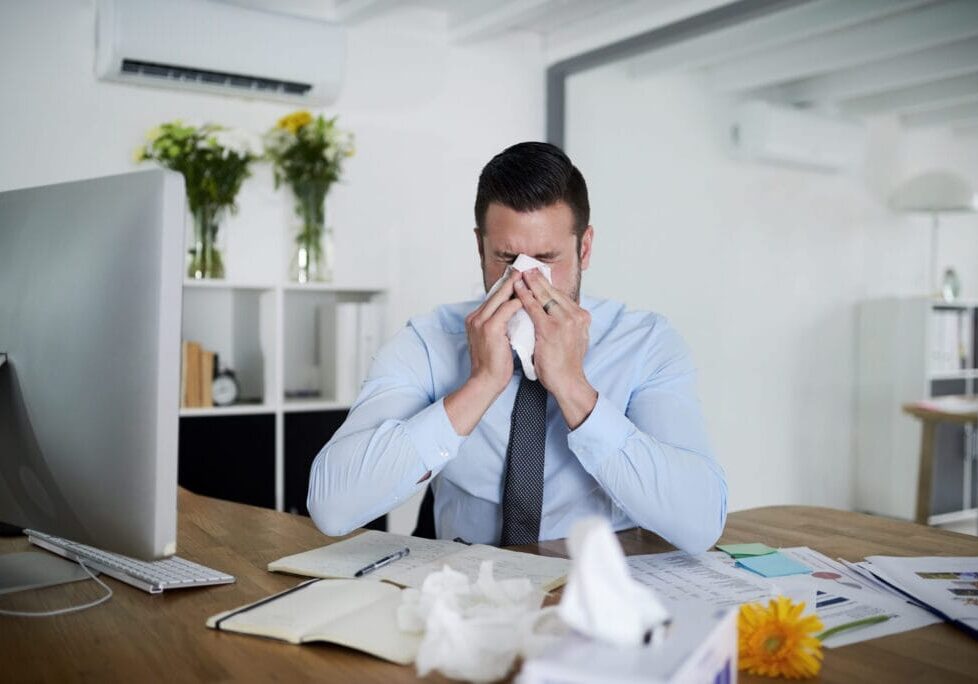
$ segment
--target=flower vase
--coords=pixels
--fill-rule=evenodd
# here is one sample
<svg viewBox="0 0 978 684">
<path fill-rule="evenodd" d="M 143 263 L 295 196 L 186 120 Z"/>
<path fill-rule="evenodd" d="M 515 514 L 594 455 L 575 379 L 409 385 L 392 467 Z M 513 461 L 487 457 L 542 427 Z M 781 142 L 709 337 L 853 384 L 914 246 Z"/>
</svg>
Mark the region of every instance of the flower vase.
<svg viewBox="0 0 978 684">
<path fill-rule="evenodd" d="M 224 275 L 224 268 L 221 252 L 217 243 L 217 239 L 220 222 L 224 212 L 223 208 L 206 205 L 193 210 L 194 237 L 189 250 L 189 260 L 187 272 L 187 277 L 195 279 L 222 279 Z"/>
<path fill-rule="evenodd" d="M 320 189 L 297 195 L 297 213 L 299 219 L 295 236 L 296 247 L 290 270 L 291 279 L 299 283 L 320 282 L 329 282 L 332 278 L 332 264 L 333 248 L 331 231 L 325 225 L 325 191 Z"/>
</svg>

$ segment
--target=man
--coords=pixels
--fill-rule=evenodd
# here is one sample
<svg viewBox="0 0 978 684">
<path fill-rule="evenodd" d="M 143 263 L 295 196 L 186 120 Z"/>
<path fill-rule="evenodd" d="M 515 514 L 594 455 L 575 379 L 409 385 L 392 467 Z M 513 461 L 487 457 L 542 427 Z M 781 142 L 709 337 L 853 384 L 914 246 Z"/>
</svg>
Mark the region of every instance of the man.
<svg viewBox="0 0 978 684">
<path fill-rule="evenodd" d="M 620 303 L 580 297 L 581 273 L 590 265 L 593 237 L 585 180 L 559 147 L 542 143 L 520 143 L 492 158 L 480 175 L 475 206 L 476 238 L 487 292 L 520 253 L 534 258 L 551 267 L 552 284 L 537 269 L 513 272 L 496 292 L 483 301 L 443 306 L 431 314 L 414 318 L 378 354 L 347 420 L 313 462 L 307 505 L 317 526 L 328 535 L 342 535 L 395 508 L 430 482 L 433 489 L 437 536 L 503 545 L 566 537 L 576 519 L 594 514 L 606 517 L 617 530 L 640 525 L 692 553 L 708 549 L 720 535 L 726 518 L 726 485 L 723 471 L 711 455 L 694 386 L 695 371 L 681 338 L 660 315 L 627 311 Z M 539 382 L 529 381 L 514 356 L 506 332 L 507 322 L 523 308 L 536 328 L 533 363 Z"/>
</svg>

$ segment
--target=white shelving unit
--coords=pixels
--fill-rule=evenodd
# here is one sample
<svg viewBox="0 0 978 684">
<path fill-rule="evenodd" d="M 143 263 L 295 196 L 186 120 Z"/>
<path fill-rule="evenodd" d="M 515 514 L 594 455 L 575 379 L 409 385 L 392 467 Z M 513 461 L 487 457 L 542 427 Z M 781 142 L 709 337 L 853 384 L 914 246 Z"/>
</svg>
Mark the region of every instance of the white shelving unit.
<svg viewBox="0 0 978 684">
<path fill-rule="evenodd" d="M 975 339 L 978 301 L 946 302 L 920 297 L 916 298 L 889 298 L 864 302 L 859 309 L 858 336 L 858 368 L 856 410 L 856 505 L 859 510 L 910 520 L 914 519 L 921 432 L 920 421 L 903 413 L 901 406 L 905 403 L 947 394 L 976 394 L 978 389 L 978 368 Z M 928 519 L 932 525 L 975 527 L 978 523 L 974 478 L 977 440 L 969 429 L 964 434 L 961 453 L 938 453 L 935 463 L 934 487 L 943 487 L 944 494 L 956 496 L 952 486 L 960 487 L 961 505 L 958 510 L 942 510 Z M 950 360 L 957 368 L 948 367 L 948 328 L 959 326 L 964 336 L 957 357 Z M 940 506 L 941 496 L 932 497 L 935 506 Z M 948 316 L 955 326 L 947 326 Z M 944 476 L 936 470 L 945 468 Z"/>
<path fill-rule="evenodd" d="M 240 403 L 228 407 L 181 408 L 180 418 L 210 418 L 224 416 L 273 415 L 275 428 L 275 503 L 277 510 L 284 510 L 285 449 L 284 444 L 285 416 L 290 413 L 347 409 L 350 405 L 331 396 L 308 396 L 321 386 L 318 355 L 316 311 L 319 306 L 332 302 L 372 302 L 384 307 L 387 293 L 380 287 L 350 287 L 328 283 L 299 284 L 250 281 L 185 280 L 182 328 L 182 339 L 196 341 L 218 354 L 218 363 L 234 370 L 240 387 Z M 304 393 L 299 399 L 286 395 L 294 389 Z"/>
</svg>

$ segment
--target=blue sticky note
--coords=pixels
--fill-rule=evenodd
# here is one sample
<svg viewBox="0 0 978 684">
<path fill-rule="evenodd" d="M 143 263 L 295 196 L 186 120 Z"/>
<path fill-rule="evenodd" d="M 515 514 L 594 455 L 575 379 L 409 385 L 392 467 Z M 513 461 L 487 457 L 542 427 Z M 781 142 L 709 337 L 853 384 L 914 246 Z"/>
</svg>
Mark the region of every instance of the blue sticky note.
<svg viewBox="0 0 978 684">
<path fill-rule="evenodd" d="M 778 577 L 799 574 L 806 574 L 812 572 L 811 568 L 801 564 L 779 552 L 766 555 L 739 559 L 736 564 L 765 577 Z"/>
</svg>

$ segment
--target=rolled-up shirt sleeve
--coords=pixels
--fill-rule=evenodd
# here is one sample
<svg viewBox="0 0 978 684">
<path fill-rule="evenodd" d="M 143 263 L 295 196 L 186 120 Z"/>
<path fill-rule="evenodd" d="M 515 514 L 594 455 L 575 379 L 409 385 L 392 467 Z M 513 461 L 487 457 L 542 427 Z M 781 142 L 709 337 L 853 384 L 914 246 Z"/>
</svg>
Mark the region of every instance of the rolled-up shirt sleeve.
<svg viewBox="0 0 978 684">
<path fill-rule="evenodd" d="M 433 477 L 456 455 L 465 438 L 456 433 L 445 411 L 442 398 L 435 397 L 427 351 L 416 331 L 408 325 L 381 349 L 370 368 L 369 374 L 345 422 L 316 457 L 311 469 L 307 503 L 312 519 L 320 530 L 329 535 L 343 535 L 392 510 L 424 486 L 420 481 L 430 471 Z"/>
<path fill-rule="evenodd" d="M 695 371 L 685 345 L 677 333 L 660 317 L 652 333 L 653 337 L 648 356 L 637 371 L 641 375 L 624 411 L 600 394 L 593 410 L 586 420 L 568 435 L 568 445 L 585 469 L 632 520 L 642 527 L 658 534 L 678 548 L 691 552 L 700 552 L 712 546 L 722 533 L 726 517 L 727 489 L 724 472 L 711 453 L 706 434 L 705 423 L 695 389 Z"/>
</svg>

